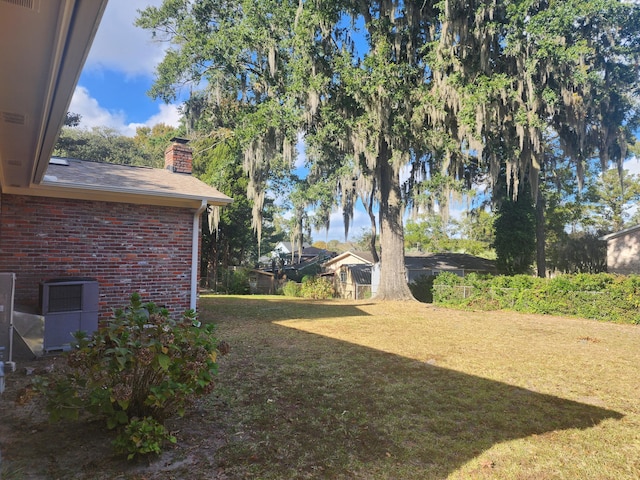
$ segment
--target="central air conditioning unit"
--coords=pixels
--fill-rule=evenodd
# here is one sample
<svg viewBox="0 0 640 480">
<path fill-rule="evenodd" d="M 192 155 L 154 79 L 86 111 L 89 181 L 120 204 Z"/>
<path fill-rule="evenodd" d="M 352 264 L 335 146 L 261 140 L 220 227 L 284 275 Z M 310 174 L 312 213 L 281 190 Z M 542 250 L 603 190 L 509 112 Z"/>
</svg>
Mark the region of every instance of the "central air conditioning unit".
<svg viewBox="0 0 640 480">
<path fill-rule="evenodd" d="M 43 347 L 45 352 L 60 350 L 69 350 L 74 341 L 73 333 L 83 331 L 90 335 L 98 329 L 98 309 L 99 293 L 97 280 L 92 278 L 59 278 L 45 281 L 40 284 L 40 305 L 41 313 L 44 317 L 44 336 Z"/>
<path fill-rule="evenodd" d="M 14 273 L 0 273 L 0 394 L 4 389 L 4 365 L 7 364 L 14 366 L 13 361 L 13 314 L 14 303 L 15 281 L 16 277 Z"/>
</svg>

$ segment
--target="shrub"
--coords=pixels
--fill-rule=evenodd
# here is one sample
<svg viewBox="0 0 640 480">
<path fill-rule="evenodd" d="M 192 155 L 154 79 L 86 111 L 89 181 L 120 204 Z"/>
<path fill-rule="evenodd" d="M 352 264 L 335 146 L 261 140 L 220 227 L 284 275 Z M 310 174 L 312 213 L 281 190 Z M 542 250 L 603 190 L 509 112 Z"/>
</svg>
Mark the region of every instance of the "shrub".
<svg viewBox="0 0 640 480">
<path fill-rule="evenodd" d="M 486 277 L 471 274 L 463 278 L 446 272 L 438 275 L 434 281 L 434 302 L 445 305 L 486 310 L 497 309 L 509 309 L 529 313 L 564 315 L 570 315 L 601 320 L 640 324 L 640 277 L 635 275 L 626 277 L 603 273 L 593 274 L 567 274 L 548 279 L 539 278 L 525 275 Z"/>
<path fill-rule="evenodd" d="M 245 295 L 250 293 L 249 272 L 247 269 L 235 269 L 230 274 L 228 285 L 228 290 L 229 294 L 236 295 Z"/>
<path fill-rule="evenodd" d="M 118 430 L 114 445 L 119 452 L 126 453 L 130 459 L 139 454 L 159 453 L 164 441 L 177 441 L 164 427 L 164 421 L 174 415 L 183 415 L 186 407 L 198 397 L 208 393 L 214 388 L 213 377 L 217 370 L 217 344 L 211 324 L 201 326 L 193 311 L 187 311 L 180 323 L 170 318 L 167 310 L 158 308 L 152 303 L 142 303 L 139 294 L 132 294 L 128 308 L 117 310 L 107 325 L 98 329 L 91 339 L 77 333 L 78 347 L 66 355 L 67 368 L 48 377 L 36 379 L 36 389 L 45 396 L 50 417 L 54 421 L 63 418 L 76 419 L 84 412 L 103 418 L 108 428 Z"/>
<path fill-rule="evenodd" d="M 297 283 L 292 281 L 288 281 L 283 285 L 282 290 L 282 292 L 284 296 L 293 297 L 299 297 L 301 296 L 300 291 L 300 284 Z"/>
<path fill-rule="evenodd" d="M 303 298 L 314 299 L 324 299 L 333 298 L 335 294 L 334 288 L 332 283 L 329 279 L 322 277 L 307 277 L 300 287 L 300 294 Z"/>
<path fill-rule="evenodd" d="M 441 272 L 435 277 L 433 284 L 433 303 L 448 304 L 454 305 L 459 303 L 461 296 L 459 286 L 463 285 L 462 278 L 450 272 Z"/>
</svg>

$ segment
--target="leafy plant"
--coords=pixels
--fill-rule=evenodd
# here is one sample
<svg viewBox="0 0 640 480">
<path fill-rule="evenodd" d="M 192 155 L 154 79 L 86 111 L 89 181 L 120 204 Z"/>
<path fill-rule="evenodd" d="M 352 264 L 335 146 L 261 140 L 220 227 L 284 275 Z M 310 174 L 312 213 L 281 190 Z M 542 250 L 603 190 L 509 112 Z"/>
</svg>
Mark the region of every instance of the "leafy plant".
<svg viewBox="0 0 640 480">
<path fill-rule="evenodd" d="M 122 434 L 118 436 L 114 443 L 117 450 L 128 454 L 129 460 L 138 454 L 160 453 L 162 444 L 167 440 L 173 443 L 177 442 L 176 437 L 169 434 L 165 426 L 152 417 L 146 417 L 139 419 L 134 417 L 124 428 Z"/>
<path fill-rule="evenodd" d="M 143 303 L 139 294 L 133 293 L 128 307 L 115 311 L 113 318 L 90 338 L 82 334 L 76 335 L 77 348 L 67 355 L 67 369 L 59 374 L 36 380 L 36 387 L 45 397 L 50 418 L 55 421 L 63 418 L 76 419 L 84 412 L 103 418 L 108 428 L 119 430 L 114 445 L 118 451 L 126 453 L 130 459 L 139 454 L 158 453 L 164 441 L 176 442 L 163 426 L 165 420 L 174 415 L 183 415 L 186 407 L 198 397 L 211 392 L 214 386 L 213 378 L 216 373 L 218 348 L 211 324 L 201 325 L 193 311 L 186 311 L 180 323 L 170 319 L 168 310 L 159 308 L 154 303 Z"/>
<path fill-rule="evenodd" d="M 283 286 L 282 288 L 282 292 L 284 296 L 293 297 L 299 297 L 301 296 L 300 291 L 300 286 L 301 285 L 296 282 L 291 281 L 287 281 Z"/>
<path fill-rule="evenodd" d="M 240 270 L 235 270 L 230 274 L 229 285 L 228 289 L 230 294 L 238 294 L 242 295 L 250 293 L 249 277 L 249 273 L 247 269 L 238 269 Z"/>
<path fill-rule="evenodd" d="M 471 274 L 463 278 L 446 272 L 438 275 L 434 281 L 433 295 L 435 303 L 457 307 L 487 310 L 508 309 L 530 313 L 569 315 L 615 322 L 640 324 L 640 277 L 635 275 L 625 277 L 602 273 L 592 274 L 559 275 L 551 279 L 538 278 L 526 275 L 484 277 Z"/>
<path fill-rule="evenodd" d="M 300 294 L 303 298 L 312 299 L 324 299 L 333 298 L 335 295 L 334 287 L 330 280 L 322 277 L 306 277 L 300 287 Z"/>
</svg>

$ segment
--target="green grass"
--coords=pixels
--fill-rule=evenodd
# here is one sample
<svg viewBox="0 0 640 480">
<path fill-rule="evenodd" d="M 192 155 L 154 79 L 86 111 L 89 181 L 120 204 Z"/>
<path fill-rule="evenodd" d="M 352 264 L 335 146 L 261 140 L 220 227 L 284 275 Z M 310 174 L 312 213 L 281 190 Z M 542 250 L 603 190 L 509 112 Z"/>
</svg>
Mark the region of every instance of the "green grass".
<svg viewBox="0 0 640 480">
<path fill-rule="evenodd" d="M 225 430 L 226 445 L 216 452 L 216 463 L 228 478 L 437 479 L 640 479 L 640 330 L 635 326 L 598 323 L 594 321 L 501 312 L 460 312 L 418 303 L 388 303 L 302 300 L 281 297 L 215 296 L 201 299 L 201 320 L 216 322 L 218 337 L 231 343 L 231 353 L 221 359 L 218 385 L 206 408 Z"/>
</svg>

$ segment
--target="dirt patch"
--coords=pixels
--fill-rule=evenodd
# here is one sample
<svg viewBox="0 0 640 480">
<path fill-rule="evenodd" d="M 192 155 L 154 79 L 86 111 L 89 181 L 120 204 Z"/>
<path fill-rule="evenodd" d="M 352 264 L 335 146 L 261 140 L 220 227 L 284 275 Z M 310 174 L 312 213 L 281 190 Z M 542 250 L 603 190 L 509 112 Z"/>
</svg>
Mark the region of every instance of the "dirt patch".
<svg viewBox="0 0 640 480">
<path fill-rule="evenodd" d="M 178 439 L 177 445 L 168 445 L 162 455 L 127 462 L 123 456 L 114 454 L 111 444 L 114 438 L 111 432 L 105 430 L 103 423 L 95 421 L 49 423 L 42 399 L 30 398 L 29 386 L 36 374 L 46 375 L 63 360 L 52 357 L 31 362 L 18 363 L 15 373 L 6 372 L 6 390 L 0 397 L 0 478 L 5 480 L 20 479 L 38 480 L 43 479 L 104 479 L 139 480 L 196 478 L 209 478 L 226 479 L 225 475 L 216 465 L 216 451 L 226 443 L 221 427 L 214 419 L 219 416 L 207 411 L 202 405 L 195 405 L 185 416 L 168 422 L 168 427 Z"/>
</svg>

